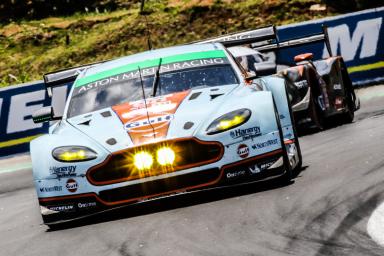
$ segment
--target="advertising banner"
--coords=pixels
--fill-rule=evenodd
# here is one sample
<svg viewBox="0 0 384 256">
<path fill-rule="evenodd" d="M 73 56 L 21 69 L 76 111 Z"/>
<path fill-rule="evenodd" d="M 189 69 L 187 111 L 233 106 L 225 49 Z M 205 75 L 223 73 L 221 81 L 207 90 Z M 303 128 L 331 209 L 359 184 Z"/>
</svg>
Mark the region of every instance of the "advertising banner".
<svg viewBox="0 0 384 256">
<path fill-rule="evenodd" d="M 32 119 L 32 114 L 37 110 L 45 106 L 51 106 L 51 98 L 49 98 L 44 87 L 44 81 L 37 81 L 35 82 L 12 86 L 0 89 L 0 157 L 17 153 L 25 152 L 29 151 L 29 142 L 36 137 L 48 132 L 49 123 L 45 123 L 35 124 Z M 54 91 L 52 100 L 59 110 L 64 105 L 70 85 L 66 85 L 60 87 L 54 88 Z"/>
</svg>

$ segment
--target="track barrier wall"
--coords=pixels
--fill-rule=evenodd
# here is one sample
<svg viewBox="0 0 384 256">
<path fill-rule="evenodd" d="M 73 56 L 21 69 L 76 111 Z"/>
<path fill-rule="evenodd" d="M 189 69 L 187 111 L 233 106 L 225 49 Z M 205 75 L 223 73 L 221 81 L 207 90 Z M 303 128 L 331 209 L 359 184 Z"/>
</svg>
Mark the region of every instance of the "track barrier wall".
<svg viewBox="0 0 384 256">
<path fill-rule="evenodd" d="M 328 27 L 329 39 L 333 55 L 342 55 L 345 61 L 354 86 L 363 86 L 384 81 L 384 27 L 383 23 L 384 13 L 384 7 L 367 10 L 349 14 L 284 26 L 278 27 L 278 34 L 280 41 L 302 37 L 322 32 L 322 24 Z M 314 59 L 320 59 L 329 56 L 324 44 L 318 43 L 310 45 L 281 50 L 276 57 L 279 63 L 295 64 L 293 62 L 294 56 L 301 53 L 309 52 L 314 54 Z"/>
<path fill-rule="evenodd" d="M 331 47 L 333 54 L 343 56 L 353 82 L 355 86 L 363 86 L 384 81 L 384 28 L 383 23 L 384 7 L 354 13 L 306 22 L 277 27 L 280 41 L 302 37 L 321 32 L 323 24 L 328 26 Z M 12 86 L 0 89 L 0 157 L 29 151 L 29 142 L 33 139 L 48 132 L 50 123 L 34 124 L 32 120 L 32 113 L 42 107 L 51 105 L 51 100 L 45 91 L 43 80 L 25 84 Z M 316 44 L 281 50 L 275 57 L 276 62 L 287 65 L 292 65 L 294 56 L 301 53 L 310 52 L 314 54 L 315 60 L 329 56 L 323 43 Z M 68 84 L 54 89 L 53 98 L 54 108 L 62 109 L 72 84 Z"/>
</svg>

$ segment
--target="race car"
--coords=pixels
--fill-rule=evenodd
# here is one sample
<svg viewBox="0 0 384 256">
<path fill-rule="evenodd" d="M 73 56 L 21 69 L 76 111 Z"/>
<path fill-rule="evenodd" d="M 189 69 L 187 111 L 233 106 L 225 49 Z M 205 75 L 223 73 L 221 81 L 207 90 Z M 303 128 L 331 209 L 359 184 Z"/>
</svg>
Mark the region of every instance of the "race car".
<svg viewBox="0 0 384 256">
<path fill-rule="evenodd" d="M 349 123 L 353 121 L 354 117 L 354 112 L 359 109 L 360 105 L 359 100 L 356 95 L 345 64 L 341 56 L 333 56 L 329 43 L 327 28 L 323 27 L 322 33 L 292 40 L 280 42 L 278 38 L 276 30 L 274 26 L 229 35 L 207 40 L 204 42 L 221 42 L 229 47 L 228 49 L 246 71 L 261 76 L 266 76 L 276 74 L 286 78 L 289 83 L 287 87 L 294 113 L 295 120 L 298 126 L 309 126 L 319 130 L 323 129 L 326 123 L 330 121 L 330 117 L 338 115 L 344 123 Z M 279 52 L 284 49 L 298 47 L 319 42 L 324 42 L 330 56 L 329 58 L 313 61 L 314 55 L 311 53 L 302 53 L 294 57 L 295 66 L 289 67 L 289 63 L 281 63 L 278 58 Z"/>
<path fill-rule="evenodd" d="M 52 96 L 52 87 L 74 80 L 62 117 L 56 114 L 51 106 L 44 107 L 33 115 L 34 122 L 58 121 L 50 127 L 49 133 L 33 140 L 30 145 L 34 181 L 44 223 L 50 226 L 118 207 L 196 191 L 278 178 L 288 182 L 292 177 L 292 172 L 300 167 L 303 161 L 286 90 L 286 79 L 274 76 L 260 78 L 248 77 L 221 43 L 210 43 L 198 45 L 187 45 L 153 50 L 91 66 L 51 73 L 45 76 L 45 86 Z"/>
</svg>

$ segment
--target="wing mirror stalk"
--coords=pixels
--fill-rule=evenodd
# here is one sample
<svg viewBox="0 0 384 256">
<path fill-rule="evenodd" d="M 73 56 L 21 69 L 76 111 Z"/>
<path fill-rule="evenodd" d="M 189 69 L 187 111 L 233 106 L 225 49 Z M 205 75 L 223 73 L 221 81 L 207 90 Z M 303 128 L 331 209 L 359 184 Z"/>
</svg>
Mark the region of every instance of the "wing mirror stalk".
<svg viewBox="0 0 384 256">
<path fill-rule="evenodd" d="M 62 116 L 56 116 L 54 115 L 54 111 L 52 106 L 48 106 L 40 109 L 33 113 L 32 118 L 34 123 L 40 123 L 52 121 L 57 120 L 61 120 L 62 118 Z"/>
</svg>

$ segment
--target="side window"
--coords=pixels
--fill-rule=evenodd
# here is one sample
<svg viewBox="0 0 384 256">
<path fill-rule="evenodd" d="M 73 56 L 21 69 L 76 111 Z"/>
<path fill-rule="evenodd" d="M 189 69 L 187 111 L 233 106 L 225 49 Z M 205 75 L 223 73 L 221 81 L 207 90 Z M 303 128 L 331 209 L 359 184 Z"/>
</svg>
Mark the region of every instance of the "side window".
<svg viewBox="0 0 384 256">
<path fill-rule="evenodd" d="M 238 62 L 245 71 L 249 72 L 249 65 L 248 60 L 246 56 L 238 56 L 240 57 L 236 57 L 237 62 Z"/>
</svg>

